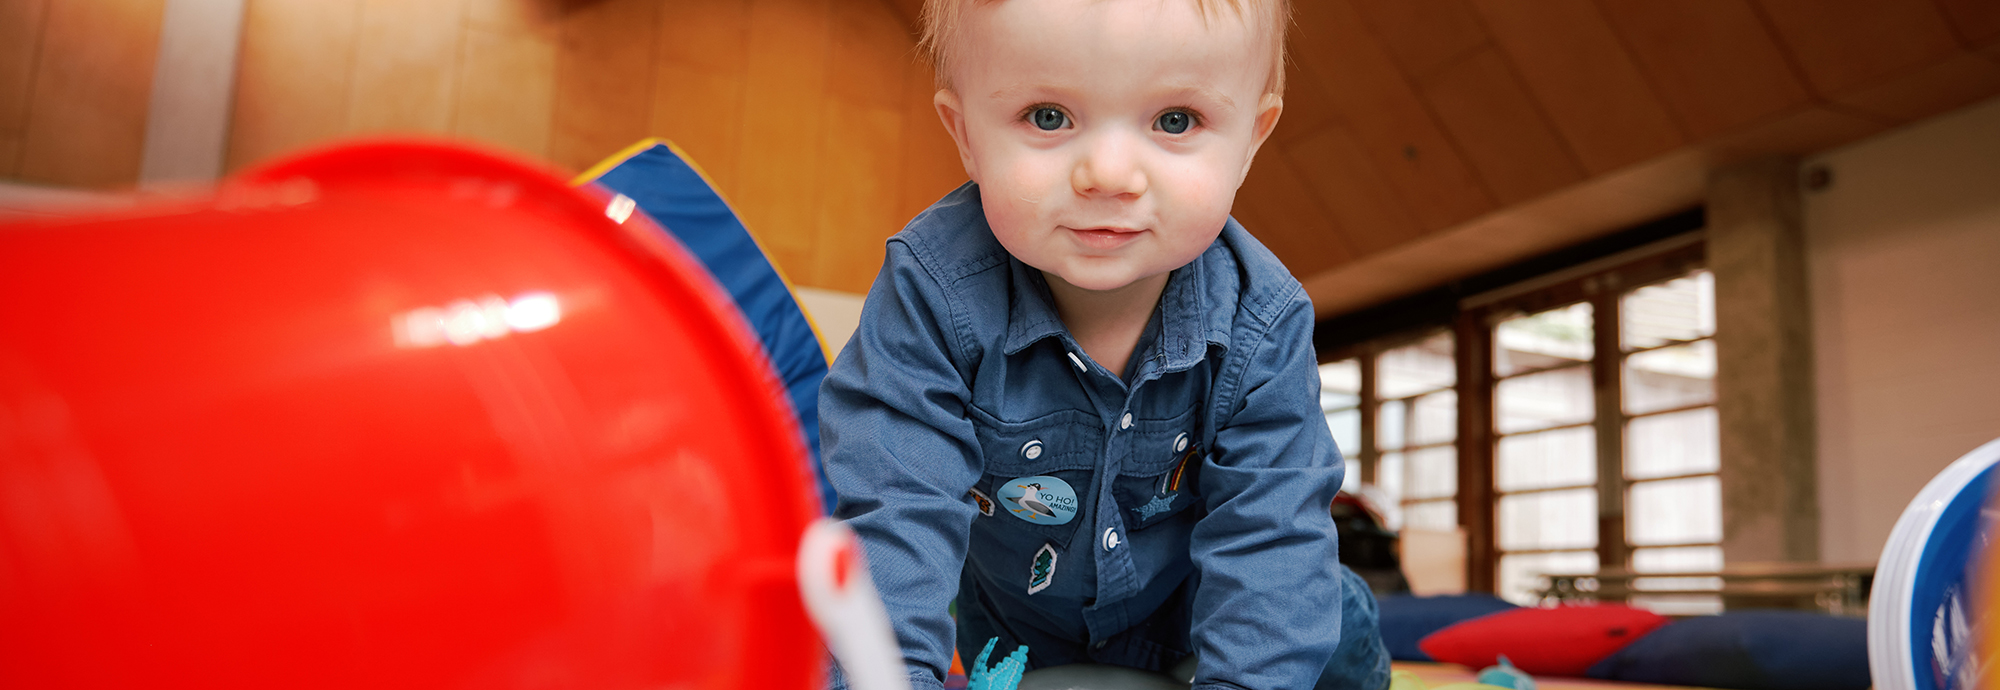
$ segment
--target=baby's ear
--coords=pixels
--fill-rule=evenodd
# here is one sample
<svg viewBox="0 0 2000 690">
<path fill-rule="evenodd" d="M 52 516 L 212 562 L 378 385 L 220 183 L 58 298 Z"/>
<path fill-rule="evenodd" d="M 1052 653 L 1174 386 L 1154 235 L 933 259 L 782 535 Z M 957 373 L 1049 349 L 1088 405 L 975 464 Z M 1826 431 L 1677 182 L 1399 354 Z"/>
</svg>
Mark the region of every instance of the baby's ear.
<svg viewBox="0 0 2000 690">
<path fill-rule="evenodd" d="M 1239 178 L 1239 185 L 1245 179 L 1257 152 L 1275 129 L 1283 110 L 1282 96 L 1275 93 L 1268 93 L 1260 98 L 1257 115 L 1253 127 L 1253 141 Z"/>
<path fill-rule="evenodd" d="M 968 136 L 962 101 L 952 89 L 944 88 L 935 92 L 933 102 L 943 125 L 953 139 L 961 157 L 962 164 L 968 177 L 974 181 L 978 181 L 968 143 Z"/>
</svg>

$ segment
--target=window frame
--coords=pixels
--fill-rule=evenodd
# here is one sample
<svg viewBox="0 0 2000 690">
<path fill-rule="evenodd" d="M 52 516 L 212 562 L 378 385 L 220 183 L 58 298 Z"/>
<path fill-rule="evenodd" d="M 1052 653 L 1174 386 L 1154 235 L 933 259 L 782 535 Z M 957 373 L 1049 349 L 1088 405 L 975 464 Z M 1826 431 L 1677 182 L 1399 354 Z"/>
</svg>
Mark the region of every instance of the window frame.
<svg viewBox="0 0 2000 690">
<path fill-rule="evenodd" d="M 1631 420 L 1715 406 L 1713 401 L 1628 415 L 1624 406 L 1624 368 L 1630 355 L 1712 339 L 1715 335 L 1630 349 L 1623 348 L 1623 297 L 1637 289 L 1676 279 L 1707 268 L 1705 232 L 1698 228 L 1460 299 L 1446 322 L 1426 322 L 1390 335 L 1321 352 L 1322 364 L 1355 358 L 1362 372 L 1359 399 L 1361 448 L 1354 454 L 1363 482 L 1377 483 L 1383 453 L 1377 436 L 1382 404 L 1402 403 L 1446 389 L 1378 400 L 1378 357 L 1383 352 L 1436 336 L 1442 329 L 1452 332 L 1456 379 L 1458 425 L 1455 441 L 1400 449 L 1402 453 L 1446 445 L 1455 445 L 1458 461 L 1455 497 L 1413 500 L 1398 496 L 1401 503 L 1456 500 L 1457 523 L 1466 533 L 1466 584 L 1469 591 L 1496 592 L 1499 579 L 1497 456 L 1501 437 L 1588 426 L 1596 430 L 1597 479 L 1594 483 L 1508 491 L 1507 495 L 1596 488 L 1598 499 L 1596 554 L 1599 568 L 1630 568 L 1632 553 L 1638 549 L 1714 546 L 1720 542 L 1632 545 L 1625 514 L 1629 488 L 1635 484 L 1718 475 L 1716 471 L 1630 480 L 1625 469 L 1627 430 Z M 1500 321 L 1513 315 L 1536 313 L 1581 302 L 1592 303 L 1592 360 L 1497 376 L 1495 369 L 1496 330 Z M 1574 367 L 1590 368 L 1595 415 L 1587 422 L 1503 434 L 1498 431 L 1495 406 L 1498 383 L 1504 379 Z M 1582 547 L 1506 551 L 1519 554 L 1582 552 Z"/>
</svg>

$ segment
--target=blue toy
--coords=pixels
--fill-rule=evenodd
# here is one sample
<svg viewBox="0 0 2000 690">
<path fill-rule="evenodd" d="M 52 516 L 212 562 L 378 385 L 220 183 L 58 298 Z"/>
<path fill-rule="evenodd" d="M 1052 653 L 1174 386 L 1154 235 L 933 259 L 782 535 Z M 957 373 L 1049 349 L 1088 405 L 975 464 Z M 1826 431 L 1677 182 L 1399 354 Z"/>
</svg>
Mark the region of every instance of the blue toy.
<svg viewBox="0 0 2000 690">
<path fill-rule="evenodd" d="M 1017 690 L 1025 672 L 1028 648 L 1021 645 L 1013 652 L 989 669 L 986 663 L 998 640 L 995 636 L 985 646 L 968 670 L 970 675 L 967 690 Z"/>
<path fill-rule="evenodd" d="M 1498 664 L 1482 670 L 1477 677 L 1477 683 L 1517 690 L 1536 690 L 1536 683 L 1530 675 L 1514 666 L 1505 655 L 1499 655 Z"/>
</svg>

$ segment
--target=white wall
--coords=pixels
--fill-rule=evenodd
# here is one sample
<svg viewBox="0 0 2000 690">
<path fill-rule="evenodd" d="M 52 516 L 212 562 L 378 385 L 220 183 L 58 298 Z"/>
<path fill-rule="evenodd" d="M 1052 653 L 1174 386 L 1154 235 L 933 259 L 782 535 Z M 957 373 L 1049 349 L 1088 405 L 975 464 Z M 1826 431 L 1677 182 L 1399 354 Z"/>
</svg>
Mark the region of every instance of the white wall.
<svg viewBox="0 0 2000 690">
<path fill-rule="evenodd" d="M 800 303 L 812 320 L 820 336 L 824 339 L 828 352 L 837 356 L 858 326 L 864 295 L 795 285 L 794 291 Z"/>
<path fill-rule="evenodd" d="M 1830 563 L 1875 561 L 1896 519 L 1923 485 L 1952 460 L 2000 434 L 2000 99 L 1994 99 L 1827 153 L 1805 162 L 1832 170 L 1831 186 L 1803 196 L 1818 387 L 1818 437 L 1822 559 Z"/>
</svg>

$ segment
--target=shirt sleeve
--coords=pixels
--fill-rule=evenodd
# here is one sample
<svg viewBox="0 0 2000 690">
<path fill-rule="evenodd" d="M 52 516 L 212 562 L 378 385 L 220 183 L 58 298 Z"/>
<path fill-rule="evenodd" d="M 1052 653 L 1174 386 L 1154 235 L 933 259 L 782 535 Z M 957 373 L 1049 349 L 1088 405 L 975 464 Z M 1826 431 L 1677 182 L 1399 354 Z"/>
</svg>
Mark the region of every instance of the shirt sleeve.
<svg viewBox="0 0 2000 690">
<path fill-rule="evenodd" d="M 1251 338 L 1243 360 L 1220 378 L 1235 385 L 1217 398 L 1235 401 L 1215 431 L 1213 450 L 1198 477 L 1208 512 L 1193 530 L 1191 552 L 1202 579 L 1193 604 L 1192 640 L 1201 660 L 1194 688 L 1312 688 L 1338 644 L 1341 620 L 1336 541 L 1328 508 L 1344 477 L 1343 464 L 1318 405 L 1319 375 L 1311 338 L 1313 319 L 1309 302 L 1296 287 L 1262 338 Z"/>
<path fill-rule="evenodd" d="M 954 626 L 947 613 L 950 600 L 956 595 L 975 511 L 967 494 L 983 470 L 974 429 L 966 411 L 971 390 L 952 357 L 953 330 L 947 297 L 903 243 L 891 241 L 884 266 L 866 300 L 859 325 L 823 383 L 819 399 L 824 465 L 839 499 L 835 514 L 856 531 L 916 687 L 941 687 L 953 650 Z M 844 680 L 836 670 L 833 686 L 844 687 Z"/>
</svg>

